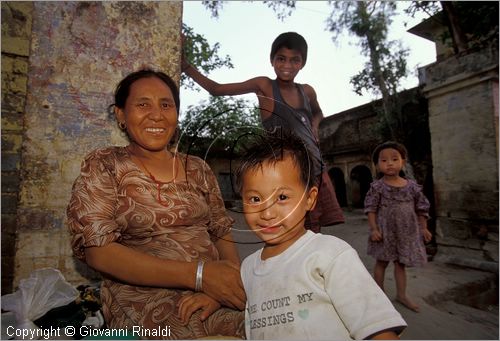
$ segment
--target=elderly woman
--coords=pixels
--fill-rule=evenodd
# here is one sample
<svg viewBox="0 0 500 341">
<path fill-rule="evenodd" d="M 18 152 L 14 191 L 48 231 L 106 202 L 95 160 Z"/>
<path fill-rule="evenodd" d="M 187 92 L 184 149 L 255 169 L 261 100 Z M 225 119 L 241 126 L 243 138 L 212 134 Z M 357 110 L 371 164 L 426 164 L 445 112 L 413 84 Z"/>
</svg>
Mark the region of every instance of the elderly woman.
<svg viewBox="0 0 500 341">
<path fill-rule="evenodd" d="M 136 328 L 151 332 L 163 328 L 165 335 L 155 335 L 169 339 L 194 339 L 213 335 L 244 336 L 243 310 L 246 300 L 239 273 L 240 260 L 230 232 L 234 221 L 226 214 L 216 178 L 206 163 L 200 158 L 170 151 L 168 147 L 175 133 L 178 122 L 179 92 L 173 80 L 164 73 L 151 70 L 142 70 L 128 75 L 118 85 L 115 92 L 114 112 L 120 128 L 127 133 L 130 143 L 125 147 L 109 147 L 96 150 L 87 155 L 82 164 L 81 173 L 75 181 L 67 210 L 68 222 L 74 254 L 103 275 L 101 294 L 105 319 L 109 328 L 131 329 Z"/>
</svg>

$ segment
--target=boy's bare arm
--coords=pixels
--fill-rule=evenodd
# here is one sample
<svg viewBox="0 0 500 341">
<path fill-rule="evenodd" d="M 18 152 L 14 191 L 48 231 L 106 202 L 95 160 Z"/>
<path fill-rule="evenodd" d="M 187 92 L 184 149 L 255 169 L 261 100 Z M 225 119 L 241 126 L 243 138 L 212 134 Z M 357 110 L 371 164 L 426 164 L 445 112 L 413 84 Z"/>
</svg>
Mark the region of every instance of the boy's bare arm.
<svg viewBox="0 0 500 341">
<path fill-rule="evenodd" d="M 312 113 L 312 129 L 315 137 L 319 142 L 319 126 L 320 122 L 324 119 L 324 116 L 321 109 L 317 99 L 316 93 L 313 88 L 309 85 L 305 84 L 304 89 L 306 94 L 309 99 L 310 104 Z"/>
<path fill-rule="evenodd" d="M 242 82 L 221 84 L 214 81 L 201 73 L 193 66 L 187 63 L 183 63 L 183 72 L 191 78 L 213 96 L 240 95 L 250 93 L 254 93 L 258 95 L 264 95 L 264 90 L 266 82 L 270 82 L 267 77 L 256 77 Z"/>
</svg>

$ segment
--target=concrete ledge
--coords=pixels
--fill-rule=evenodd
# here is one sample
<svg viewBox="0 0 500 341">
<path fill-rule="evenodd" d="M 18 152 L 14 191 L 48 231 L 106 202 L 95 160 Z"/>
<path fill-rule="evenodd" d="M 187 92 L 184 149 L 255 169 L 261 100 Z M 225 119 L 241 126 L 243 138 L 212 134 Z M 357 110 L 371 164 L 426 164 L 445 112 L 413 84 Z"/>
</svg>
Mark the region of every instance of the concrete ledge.
<svg viewBox="0 0 500 341">
<path fill-rule="evenodd" d="M 495 262 L 473 259 L 468 259 L 461 257 L 454 256 L 448 255 L 443 255 L 438 253 L 434 258 L 433 261 L 448 264 L 463 266 L 481 270 L 498 274 L 499 272 L 499 264 Z"/>
</svg>

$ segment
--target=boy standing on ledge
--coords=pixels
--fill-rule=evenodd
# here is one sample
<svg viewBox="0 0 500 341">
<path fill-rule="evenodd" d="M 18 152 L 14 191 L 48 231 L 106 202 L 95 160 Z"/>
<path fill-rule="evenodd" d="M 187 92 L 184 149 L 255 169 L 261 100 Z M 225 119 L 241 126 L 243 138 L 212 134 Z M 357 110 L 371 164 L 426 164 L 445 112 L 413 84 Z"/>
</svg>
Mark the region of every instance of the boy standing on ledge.
<svg viewBox="0 0 500 341">
<path fill-rule="evenodd" d="M 260 113 L 263 126 L 268 132 L 284 132 L 289 131 L 300 137 L 306 145 L 313 161 L 314 172 L 319 188 L 318 198 L 314 210 L 310 212 L 306 218 L 305 227 L 315 232 L 321 232 L 321 226 L 335 225 L 344 222 L 344 217 L 336 197 L 333 185 L 328 174 L 325 170 L 319 147 L 319 123 L 324 117 L 313 88 L 307 84 L 298 84 L 293 81 L 298 73 L 305 65 L 307 58 L 307 43 L 302 36 L 294 32 L 287 32 L 279 35 L 274 41 L 271 48 L 270 60 L 276 74 L 275 80 L 263 76 L 252 78 L 242 82 L 234 83 L 220 84 L 210 79 L 202 74 L 186 61 L 183 54 L 182 67 L 183 72 L 190 77 L 213 96 L 236 95 L 255 93 L 258 97 Z"/>
</svg>

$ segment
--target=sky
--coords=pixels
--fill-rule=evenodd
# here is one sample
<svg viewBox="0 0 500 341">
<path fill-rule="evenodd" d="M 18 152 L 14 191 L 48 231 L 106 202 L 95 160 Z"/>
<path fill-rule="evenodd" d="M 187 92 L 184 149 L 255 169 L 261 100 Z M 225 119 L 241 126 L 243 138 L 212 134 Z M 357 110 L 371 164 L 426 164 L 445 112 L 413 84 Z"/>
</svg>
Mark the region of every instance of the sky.
<svg viewBox="0 0 500 341">
<path fill-rule="evenodd" d="M 211 17 L 210 11 L 205 8 L 200 1 L 183 1 L 183 22 L 205 37 L 210 44 L 220 43 L 219 56 L 230 55 L 234 69 L 225 68 L 212 71 L 208 77 L 219 83 L 237 82 L 258 76 L 267 76 L 274 79 L 275 75 L 269 60 L 270 47 L 273 41 L 281 32 L 294 31 L 304 36 L 308 44 L 308 53 L 307 62 L 294 81 L 300 83 L 307 83 L 315 89 L 319 103 L 325 117 L 369 102 L 377 98 L 370 94 L 360 96 L 354 93 L 349 79 L 362 70 L 367 59 L 360 53 L 361 49 L 356 45 L 359 40 L 354 36 L 346 34 L 342 35 L 337 44 L 332 41 L 331 34 L 326 29 L 326 21 L 331 11 L 328 1 L 298 1 L 292 15 L 282 21 L 278 19 L 275 13 L 263 3 L 256 1 L 251 2 L 233 1 L 225 2 L 218 18 Z M 389 33 L 389 40 L 401 39 L 403 46 L 410 49 L 408 64 L 411 76 L 403 83 L 403 90 L 418 86 L 417 68 L 435 62 L 435 48 L 434 43 L 406 31 L 420 22 L 421 18 L 413 19 L 405 15 L 396 17 Z M 208 93 L 202 88 L 199 92 L 181 88 L 181 115 L 189 105 L 197 105 L 200 101 L 209 97 Z M 237 96 L 257 102 L 254 94 Z M 408 20 L 407 27 L 403 25 Z"/>
</svg>

